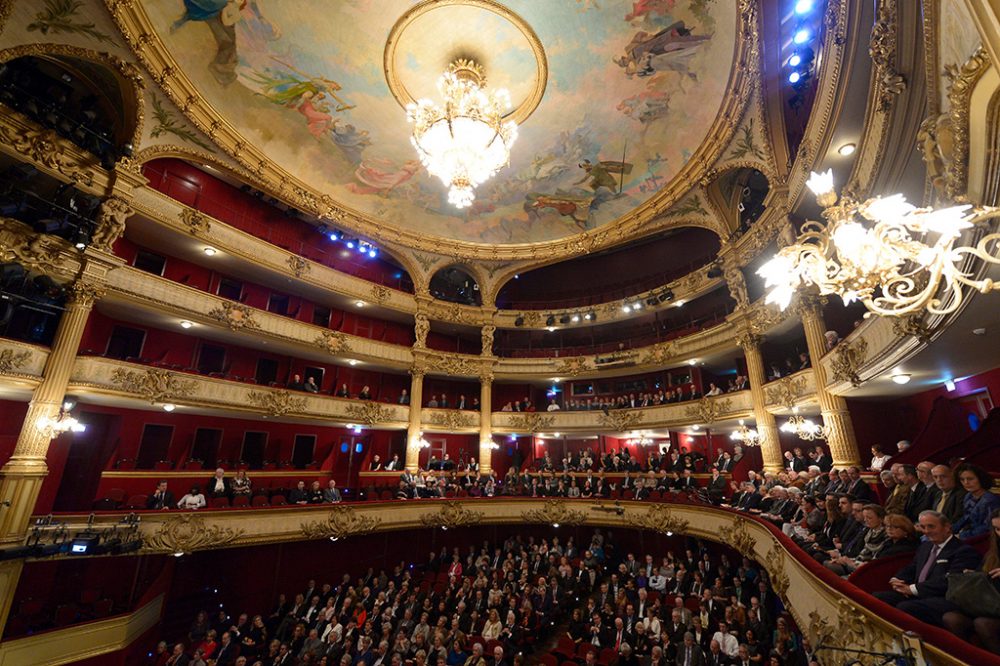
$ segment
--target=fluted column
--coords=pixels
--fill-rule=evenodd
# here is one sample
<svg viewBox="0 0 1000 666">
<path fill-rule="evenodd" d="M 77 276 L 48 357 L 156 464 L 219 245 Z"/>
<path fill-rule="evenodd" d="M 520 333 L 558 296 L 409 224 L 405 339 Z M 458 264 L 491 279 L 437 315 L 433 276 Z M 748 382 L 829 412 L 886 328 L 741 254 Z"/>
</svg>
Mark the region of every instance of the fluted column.
<svg viewBox="0 0 1000 666">
<path fill-rule="evenodd" d="M 816 393 L 824 423 L 828 430 L 827 440 L 834 466 L 839 468 L 860 464 L 860 457 L 852 421 L 845 398 L 828 392 L 826 370 L 820 361 L 826 352 L 825 327 L 820 302 L 817 297 L 806 294 L 800 296 L 794 310 L 801 318 L 806 339 L 807 347 L 815 379 Z"/>
<path fill-rule="evenodd" d="M 763 358 L 760 349 L 761 337 L 747 330 L 736 341 L 744 351 L 756 426 L 759 435 L 764 467 L 764 471 L 779 473 L 783 468 L 783 459 L 776 420 L 773 414 L 767 410 L 764 386 L 766 379 Z"/>
<path fill-rule="evenodd" d="M 415 472 L 419 469 L 420 441 L 421 437 L 422 399 L 422 388 L 425 369 L 422 364 L 415 362 L 410 369 L 411 381 L 410 394 L 409 417 L 405 458 L 405 466 L 408 471 Z"/>
<path fill-rule="evenodd" d="M 480 378 L 481 383 L 480 406 L 479 460 L 481 475 L 489 475 L 492 470 L 492 461 L 493 447 L 491 414 L 493 373 L 491 369 L 482 371 Z"/>
</svg>

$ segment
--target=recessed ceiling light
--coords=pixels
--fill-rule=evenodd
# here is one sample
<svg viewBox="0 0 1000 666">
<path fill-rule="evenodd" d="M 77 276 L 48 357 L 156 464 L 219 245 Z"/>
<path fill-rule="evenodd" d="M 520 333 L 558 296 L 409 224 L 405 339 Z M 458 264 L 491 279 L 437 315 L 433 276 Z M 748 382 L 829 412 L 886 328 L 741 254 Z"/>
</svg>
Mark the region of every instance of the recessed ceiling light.
<svg viewBox="0 0 1000 666">
<path fill-rule="evenodd" d="M 355 302 L 355 306 L 359 308 L 361 308 L 365 306 L 365 302 L 360 300 L 359 300 Z"/>
<path fill-rule="evenodd" d="M 696 424 L 692 426 L 692 430 L 697 431 L 700 429 L 700 426 Z"/>
<path fill-rule="evenodd" d="M 348 361 L 349 365 L 354 366 L 358 364 L 359 362 L 358 360 L 354 359 L 349 359 Z"/>
<path fill-rule="evenodd" d="M 838 153 L 842 156 L 848 156 L 853 154 L 856 150 L 856 143 L 846 143 L 838 148 Z"/>
<path fill-rule="evenodd" d="M 203 251 L 206 255 L 210 257 L 216 255 L 218 251 L 213 247 L 204 247 Z"/>
<path fill-rule="evenodd" d="M 697 359 L 692 359 L 687 363 L 691 366 L 695 366 L 697 363 Z"/>
<path fill-rule="evenodd" d="M 180 322 L 180 326 L 184 329 L 190 329 L 193 325 L 193 323 L 187 320 L 184 320 Z"/>
<path fill-rule="evenodd" d="M 956 386 L 954 380 L 950 379 L 949 379 L 944 382 L 945 387 L 948 392 L 953 392 L 956 388 Z"/>
<path fill-rule="evenodd" d="M 574 323 L 578 323 L 580 320 L 580 316 L 578 315 L 573 315 L 571 319 L 572 322 Z"/>
<path fill-rule="evenodd" d="M 682 307 L 685 303 L 685 301 L 684 300 L 680 300 L 676 302 L 676 306 L 678 307 Z"/>
<path fill-rule="evenodd" d="M 901 373 L 896 373 L 891 376 L 892 381 L 897 384 L 902 385 L 907 384 L 911 378 L 911 374 Z"/>
<path fill-rule="evenodd" d="M 556 327 L 552 326 L 545 327 L 548 332 L 552 332 L 556 330 Z"/>
<path fill-rule="evenodd" d="M 162 407 L 165 412 L 170 412 L 174 411 L 175 407 L 175 405 L 170 403 L 165 403 Z"/>
<path fill-rule="evenodd" d="M 987 333 L 987 329 L 985 328 L 980 327 L 972 330 L 972 334 L 979 336 L 985 336 Z"/>
</svg>

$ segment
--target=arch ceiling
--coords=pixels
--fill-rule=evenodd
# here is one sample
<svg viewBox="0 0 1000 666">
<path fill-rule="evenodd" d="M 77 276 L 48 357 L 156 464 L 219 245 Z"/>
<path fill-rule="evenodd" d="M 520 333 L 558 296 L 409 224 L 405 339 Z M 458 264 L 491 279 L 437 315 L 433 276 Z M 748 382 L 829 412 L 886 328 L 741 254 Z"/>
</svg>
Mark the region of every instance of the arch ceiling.
<svg viewBox="0 0 1000 666">
<path fill-rule="evenodd" d="M 229 128 L 297 181 L 332 199 L 335 208 L 382 227 L 464 243 L 509 245 L 553 241 L 612 224 L 668 194 L 677 200 L 687 166 L 711 140 L 732 84 L 731 70 L 739 49 L 737 3 L 676 0 L 633 2 L 440 0 L 415 4 L 401 0 L 304 0 L 292 3 L 258 0 L 233 13 L 184 8 L 212 6 L 213 2 L 183 3 L 179 0 L 153 0 L 133 6 L 144 13 L 178 69 L 216 117 L 208 122 Z M 438 97 L 432 83 L 450 60 L 469 55 L 485 66 L 489 86 L 509 87 L 521 124 L 508 167 L 478 189 L 473 207 L 461 211 L 448 205 L 446 188 L 421 167 L 409 139 L 409 126 L 398 97 Z"/>
</svg>

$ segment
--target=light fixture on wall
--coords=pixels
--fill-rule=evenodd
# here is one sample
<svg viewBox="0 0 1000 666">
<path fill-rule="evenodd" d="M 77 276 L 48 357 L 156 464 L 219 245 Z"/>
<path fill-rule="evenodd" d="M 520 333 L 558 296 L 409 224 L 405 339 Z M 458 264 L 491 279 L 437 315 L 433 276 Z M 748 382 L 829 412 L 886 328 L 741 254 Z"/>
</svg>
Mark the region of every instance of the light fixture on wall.
<svg viewBox="0 0 1000 666">
<path fill-rule="evenodd" d="M 896 372 L 890 376 L 893 382 L 899 385 L 904 385 L 910 382 L 911 376 L 910 374 L 898 372 Z"/>
<path fill-rule="evenodd" d="M 443 100 L 442 106 L 424 98 L 407 106 L 407 120 L 414 125 L 411 140 L 425 168 L 449 187 L 448 201 L 458 208 L 468 207 L 474 199 L 474 188 L 491 177 L 509 162 L 509 151 L 518 134 L 515 122 L 504 120 L 504 115 L 511 107 L 510 95 L 505 88 L 486 93 L 484 68 L 472 60 L 459 59 L 450 64 L 436 85 Z"/>
<path fill-rule="evenodd" d="M 54 418 L 50 416 L 42 416 L 36 422 L 36 426 L 39 431 L 47 434 L 53 438 L 57 437 L 67 432 L 80 433 L 86 431 L 86 425 L 74 418 L 68 409 L 60 408 L 58 415 Z"/>
<path fill-rule="evenodd" d="M 801 439 L 808 441 L 823 440 L 827 439 L 829 434 L 828 427 L 820 425 L 811 420 L 794 414 L 787 422 L 780 426 L 780 430 L 784 432 L 797 435 Z"/>
<path fill-rule="evenodd" d="M 972 209 L 967 205 L 938 209 L 919 209 L 908 203 L 901 194 L 873 198 L 859 204 L 848 197 L 839 197 L 834 190 L 832 170 L 821 174 L 813 173 L 807 184 L 815 194 L 826 223 L 807 221 L 795 244 L 784 247 L 756 272 L 765 279 L 766 303 L 775 303 L 785 310 L 798 289 L 815 285 L 821 295 L 836 294 L 847 304 L 860 300 L 874 314 L 899 317 L 925 311 L 938 315 L 952 314 L 962 305 L 966 286 L 985 293 L 1000 289 L 1000 284 L 988 279 L 976 280 L 969 277 L 968 259 L 979 259 L 986 263 L 1000 264 L 1000 232 L 983 235 L 974 246 L 955 246 L 962 232 L 1000 214 L 1000 208 Z"/>
<path fill-rule="evenodd" d="M 744 420 L 740 419 L 738 428 L 730 435 L 732 440 L 751 447 L 760 445 L 760 433 L 755 429 L 750 428 L 745 425 Z"/>
</svg>

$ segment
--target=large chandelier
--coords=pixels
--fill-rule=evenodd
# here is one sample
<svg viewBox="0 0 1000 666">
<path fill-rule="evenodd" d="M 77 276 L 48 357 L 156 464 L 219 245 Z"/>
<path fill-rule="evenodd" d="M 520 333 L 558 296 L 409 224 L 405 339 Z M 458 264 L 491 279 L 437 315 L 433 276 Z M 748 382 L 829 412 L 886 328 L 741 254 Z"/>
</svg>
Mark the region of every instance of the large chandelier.
<svg viewBox="0 0 1000 666">
<path fill-rule="evenodd" d="M 738 421 L 739 427 L 730 435 L 731 439 L 742 444 L 753 447 L 760 445 L 760 434 L 756 429 L 752 429 L 746 426 L 742 419 Z"/>
<path fill-rule="evenodd" d="M 474 188 L 491 177 L 509 162 L 509 150 L 518 135 L 515 122 L 504 120 L 504 114 L 512 107 L 508 90 L 500 89 L 488 93 L 484 90 L 485 78 L 483 67 L 470 60 L 458 59 L 450 65 L 437 84 L 443 100 L 443 107 L 425 98 L 407 105 L 407 118 L 414 126 L 411 140 L 425 168 L 449 187 L 449 202 L 459 208 L 469 207 L 474 198 Z"/>
<path fill-rule="evenodd" d="M 791 416 L 787 422 L 780 426 L 780 430 L 784 432 L 797 435 L 801 439 L 808 441 L 823 440 L 827 439 L 829 434 L 827 426 L 820 425 L 809 419 L 799 416 Z"/>
<path fill-rule="evenodd" d="M 786 308 L 797 288 L 815 285 L 821 294 L 837 294 L 847 304 L 859 299 L 872 313 L 891 316 L 904 316 L 926 309 L 930 314 L 943 315 L 956 311 L 963 302 L 963 288 L 971 287 L 983 293 L 1000 289 L 1000 285 L 988 279 L 973 280 L 961 265 L 974 257 L 989 263 L 1000 263 L 997 253 L 1000 233 L 984 235 L 974 247 L 955 245 L 962 232 L 1000 213 L 998 208 L 973 209 L 967 205 L 939 209 L 915 208 L 901 194 L 874 198 L 858 203 L 845 196 L 839 199 L 834 190 L 832 170 L 822 174 L 813 173 L 807 184 L 824 210 L 822 214 L 827 223 L 806 222 L 796 243 L 783 248 L 756 272 L 764 278 L 768 292 L 765 301 Z"/>
<path fill-rule="evenodd" d="M 61 408 L 57 417 L 47 416 L 42 416 L 36 422 L 36 428 L 42 433 L 46 434 L 53 439 L 67 432 L 81 433 L 86 430 L 86 425 L 71 415 L 69 411 Z"/>
</svg>

